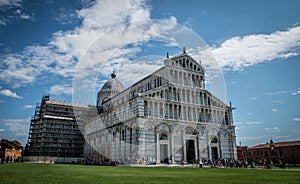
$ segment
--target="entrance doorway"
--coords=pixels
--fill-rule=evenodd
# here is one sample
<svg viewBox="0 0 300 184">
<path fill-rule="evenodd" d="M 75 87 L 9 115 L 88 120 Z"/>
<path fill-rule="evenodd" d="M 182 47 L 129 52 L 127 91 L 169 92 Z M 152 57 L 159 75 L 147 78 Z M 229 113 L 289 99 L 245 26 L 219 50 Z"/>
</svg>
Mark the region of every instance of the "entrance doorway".
<svg viewBox="0 0 300 184">
<path fill-rule="evenodd" d="M 194 162 L 195 164 L 195 141 L 193 140 L 187 140 L 186 143 L 186 147 L 187 159 L 187 163 L 192 163 Z"/>
<path fill-rule="evenodd" d="M 168 157 L 168 144 L 160 144 L 160 162 L 163 163 L 168 163 L 169 158 Z"/>
<path fill-rule="evenodd" d="M 212 159 L 217 160 L 218 158 L 218 148 L 216 147 L 211 147 L 212 157 Z"/>
</svg>

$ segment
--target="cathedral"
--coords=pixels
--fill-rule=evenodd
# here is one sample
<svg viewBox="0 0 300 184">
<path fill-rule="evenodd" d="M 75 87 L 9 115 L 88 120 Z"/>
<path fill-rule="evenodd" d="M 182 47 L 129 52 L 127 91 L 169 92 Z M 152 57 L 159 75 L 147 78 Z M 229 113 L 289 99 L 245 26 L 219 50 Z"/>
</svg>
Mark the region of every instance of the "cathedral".
<svg viewBox="0 0 300 184">
<path fill-rule="evenodd" d="M 177 56 L 171 57 L 167 56 L 162 67 L 151 74 L 125 89 L 115 73 L 111 73 L 111 78 L 105 83 L 97 95 L 97 108 L 98 114 L 91 118 L 85 121 L 85 127 L 83 132 L 86 142 L 84 149 L 84 159 L 93 162 L 100 162 L 113 161 L 126 164 L 134 164 L 139 163 L 148 164 L 171 163 L 193 163 L 197 161 L 207 160 L 228 159 L 236 159 L 236 144 L 235 127 L 233 123 L 232 110 L 234 109 L 231 105 L 227 105 L 212 94 L 205 87 L 205 68 L 198 62 L 185 52 L 183 48 L 183 53 Z"/>
</svg>

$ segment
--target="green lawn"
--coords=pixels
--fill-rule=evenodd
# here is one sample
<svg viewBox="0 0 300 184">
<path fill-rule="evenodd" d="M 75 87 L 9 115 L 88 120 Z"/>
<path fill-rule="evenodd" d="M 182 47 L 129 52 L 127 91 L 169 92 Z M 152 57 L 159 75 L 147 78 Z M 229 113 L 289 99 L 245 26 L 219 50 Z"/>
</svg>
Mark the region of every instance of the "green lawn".
<svg viewBox="0 0 300 184">
<path fill-rule="evenodd" d="M 109 167 L 95 166 L 73 165 L 51 164 L 14 163 L 16 164 L 0 164 L 0 183 L 77 183 L 130 183 L 134 184 L 149 183 L 161 183 L 165 184 L 170 183 L 190 183 L 188 184 L 197 183 L 220 183 L 224 184 L 231 183 L 300 183 L 300 169 L 289 170 L 291 169 L 282 170 L 274 169 L 270 170 L 260 169 L 238 169 L 204 168 L 169 168 L 165 167 L 161 168 L 148 168 L 126 167 Z"/>
</svg>

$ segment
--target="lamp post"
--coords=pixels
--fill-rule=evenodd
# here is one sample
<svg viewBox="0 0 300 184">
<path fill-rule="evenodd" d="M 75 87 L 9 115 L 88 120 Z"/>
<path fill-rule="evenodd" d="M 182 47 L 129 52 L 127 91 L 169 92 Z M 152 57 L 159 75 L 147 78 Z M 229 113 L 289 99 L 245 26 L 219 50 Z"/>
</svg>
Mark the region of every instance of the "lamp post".
<svg viewBox="0 0 300 184">
<path fill-rule="evenodd" d="M 270 143 L 270 147 L 271 151 L 270 156 L 270 162 L 272 167 L 273 165 L 273 163 L 274 165 L 276 161 L 277 163 L 277 155 L 275 149 L 275 145 L 272 140 L 271 138 Z"/>
</svg>

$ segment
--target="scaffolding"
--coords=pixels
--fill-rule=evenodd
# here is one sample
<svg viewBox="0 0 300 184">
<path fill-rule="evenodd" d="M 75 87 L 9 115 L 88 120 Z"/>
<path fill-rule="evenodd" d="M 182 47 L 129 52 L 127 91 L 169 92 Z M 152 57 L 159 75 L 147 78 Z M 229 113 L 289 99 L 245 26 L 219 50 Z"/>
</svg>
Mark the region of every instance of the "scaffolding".
<svg viewBox="0 0 300 184">
<path fill-rule="evenodd" d="M 83 124 L 82 119 L 87 119 L 92 116 L 97 112 L 95 106 L 76 104 L 66 102 L 62 102 L 51 100 L 49 95 L 44 95 L 41 100 L 41 104 L 37 104 L 34 114 L 31 118 L 28 141 L 25 152 L 25 156 L 36 156 L 59 157 L 70 157 L 83 158 L 85 140 L 81 131 L 80 125 L 78 126 L 77 120 L 75 116 L 75 112 L 80 112 L 80 120 Z M 85 125 L 81 125 L 83 127 Z"/>
</svg>

